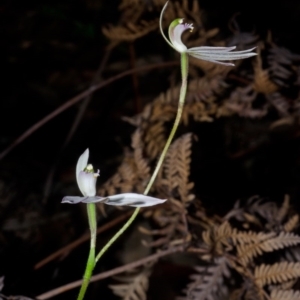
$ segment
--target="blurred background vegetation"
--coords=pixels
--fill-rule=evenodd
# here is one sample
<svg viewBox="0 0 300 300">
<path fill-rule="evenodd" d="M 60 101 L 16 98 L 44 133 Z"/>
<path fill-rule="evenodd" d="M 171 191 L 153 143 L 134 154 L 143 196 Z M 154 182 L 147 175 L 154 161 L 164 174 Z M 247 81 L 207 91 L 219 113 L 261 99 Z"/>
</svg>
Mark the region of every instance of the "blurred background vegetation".
<svg viewBox="0 0 300 300">
<path fill-rule="evenodd" d="M 33 297 L 52 288 L 81 278 L 87 253 L 87 244 L 83 244 L 66 257 L 39 270 L 33 268 L 38 261 L 87 231 L 84 207 L 61 205 L 60 201 L 64 195 L 78 192 L 75 181 L 74 167 L 79 156 L 88 146 L 91 151 L 91 160 L 94 166 L 101 169 L 100 185 L 113 175 L 122 160 L 125 149 L 129 147 L 134 127 L 123 120 L 123 116 L 132 117 L 138 113 L 160 93 L 179 82 L 178 65 L 163 67 L 127 76 L 115 81 L 92 94 L 86 109 L 79 102 L 52 119 L 1 158 L 0 165 L 0 220 L 2 228 L 0 238 L 0 274 L 5 276 L 3 293 L 7 295 L 21 294 L 29 297 Z M 178 56 L 165 43 L 156 27 L 140 37 L 129 41 L 111 40 L 103 34 L 103 29 L 122 24 L 125 17 L 119 7 L 120 1 L 83 0 L 37 1 L 3 0 L 0 5 L 2 73 L 0 107 L 0 152 L 4 151 L 23 133 L 41 119 L 92 85 L 134 68 L 177 60 Z M 196 149 L 200 154 L 193 157 L 192 171 L 201 165 L 201 173 L 194 176 L 202 183 L 196 186 L 196 191 L 209 211 L 225 213 L 237 199 L 244 199 L 257 194 L 268 197 L 275 201 L 281 201 L 285 193 L 291 194 L 294 206 L 299 209 L 300 156 L 299 129 L 298 121 L 286 126 L 280 126 L 274 131 L 268 131 L 269 125 L 280 118 L 273 111 L 259 119 L 234 116 L 228 119 L 220 118 L 211 123 L 195 123 L 192 128 L 201 138 L 201 145 Z M 261 1 L 243 1 L 199 0 L 202 21 L 207 29 L 219 28 L 218 39 L 227 42 L 233 35 L 233 28 L 258 36 L 260 40 L 275 44 L 294 53 L 300 53 L 299 33 L 300 23 L 300 2 L 289 0 L 265 3 Z M 118 246 L 125 244 L 122 239 L 103 260 L 96 272 L 100 272 L 118 266 L 121 262 Z M 140 0 L 139 4 L 145 8 L 142 18 L 146 20 L 157 20 L 161 7 L 151 0 Z M 103 281 L 92 287 L 90 293 L 96 296 L 99 291 L 109 299 L 114 297 L 107 287 L 109 281 Z M 170 280 L 171 289 L 178 289 L 177 281 L 182 288 L 189 270 L 182 268 L 180 277 Z M 166 275 L 173 276 L 172 266 L 165 263 L 163 276 L 158 270 L 153 278 L 154 286 Z M 282 91 L 291 98 L 298 93 L 298 89 L 287 84 Z M 112 228 L 101 236 L 100 241 L 104 241 L 114 233 L 116 228 Z M 76 290 L 66 295 L 59 296 L 55 299 L 74 299 Z M 81 110 L 82 116 L 70 137 L 70 131 Z M 291 66 L 295 72 L 293 83 L 297 80 L 299 65 Z M 151 290 L 149 299 L 161 299 Z M 99 220 L 100 225 L 107 221 L 102 215 Z M 108 210 L 108 215 L 120 213 Z"/>
</svg>

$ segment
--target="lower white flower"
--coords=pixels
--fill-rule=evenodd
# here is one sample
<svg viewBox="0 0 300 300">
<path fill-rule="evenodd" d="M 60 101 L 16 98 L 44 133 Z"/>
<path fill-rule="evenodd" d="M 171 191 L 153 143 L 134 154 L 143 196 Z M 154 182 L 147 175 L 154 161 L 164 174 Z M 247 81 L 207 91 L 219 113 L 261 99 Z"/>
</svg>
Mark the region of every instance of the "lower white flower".
<svg viewBox="0 0 300 300">
<path fill-rule="evenodd" d="M 74 196 L 67 196 L 63 198 L 62 203 L 67 203 L 74 204 L 82 202 L 85 203 L 92 203 L 103 202 L 108 205 L 119 206 L 146 207 L 164 203 L 167 199 L 161 199 L 140 194 L 132 193 L 124 193 L 110 196 L 106 197 L 102 197 L 96 196 L 96 182 L 100 172 L 95 173 L 92 165 L 88 163 L 89 153 L 89 149 L 85 149 L 87 150 L 79 157 L 76 168 L 76 177 L 78 186 L 80 190 L 84 197 Z"/>
</svg>

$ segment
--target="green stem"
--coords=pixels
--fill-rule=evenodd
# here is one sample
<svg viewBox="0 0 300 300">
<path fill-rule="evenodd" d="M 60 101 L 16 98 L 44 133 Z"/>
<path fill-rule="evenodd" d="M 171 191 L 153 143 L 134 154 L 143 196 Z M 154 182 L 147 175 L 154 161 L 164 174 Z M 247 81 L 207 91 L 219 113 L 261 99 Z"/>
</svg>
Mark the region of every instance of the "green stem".
<svg viewBox="0 0 300 300">
<path fill-rule="evenodd" d="M 140 209 L 138 206 L 134 211 L 130 218 L 128 220 L 123 226 L 109 241 L 101 250 L 96 257 L 95 262 L 96 264 L 98 261 L 101 257 L 116 240 L 121 236 L 124 232 L 131 224 L 134 220 L 138 214 Z"/>
<path fill-rule="evenodd" d="M 187 88 L 187 84 L 188 62 L 188 57 L 186 53 L 182 53 L 181 56 L 181 65 L 182 83 L 180 91 L 179 103 L 178 106 L 177 113 L 172 129 L 165 145 L 162 152 L 156 167 L 154 171 L 144 192 L 146 196 L 149 192 L 163 163 L 164 159 L 166 155 L 173 138 L 179 125 L 182 114 Z"/>
<path fill-rule="evenodd" d="M 90 249 L 88 258 L 85 271 L 84 273 L 83 280 L 80 291 L 78 295 L 77 300 L 82 300 L 84 297 L 94 268 L 96 263 L 95 258 L 95 254 L 96 238 L 97 230 L 96 211 L 96 207 L 94 203 L 89 203 L 91 204 L 87 204 L 87 211 L 90 229 L 91 234 L 90 245 Z"/>
<path fill-rule="evenodd" d="M 188 57 L 187 53 L 181 53 L 181 65 L 182 85 L 181 85 L 179 101 L 177 113 L 171 132 L 168 138 L 154 171 L 144 192 L 144 196 L 148 194 L 153 184 L 162 165 L 170 145 L 178 127 L 181 118 L 185 100 L 187 88 L 188 63 Z M 122 227 L 108 242 L 101 250 L 98 254 L 96 258 L 95 262 L 96 264 L 101 257 L 109 248 L 124 232 L 131 224 L 135 219 L 139 212 L 140 208 L 136 208 L 129 220 Z"/>
</svg>

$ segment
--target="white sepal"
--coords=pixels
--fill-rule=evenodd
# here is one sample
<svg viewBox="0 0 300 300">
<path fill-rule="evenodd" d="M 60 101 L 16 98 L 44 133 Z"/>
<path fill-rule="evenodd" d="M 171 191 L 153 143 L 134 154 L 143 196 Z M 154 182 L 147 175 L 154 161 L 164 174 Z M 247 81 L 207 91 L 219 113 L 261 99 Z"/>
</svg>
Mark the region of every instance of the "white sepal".
<svg viewBox="0 0 300 300">
<path fill-rule="evenodd" d="M 80 172 L 81 172 L 87 167 L 89 155 L 89 149 L 86 149 L 84 153 L 79 157 L 76 167 L 76 177 L 78 186 L 82 194 L 84 195 L 84 192 L 83 187 L 80 181 L 79 180 L 79 176 Z"/>
</svg>

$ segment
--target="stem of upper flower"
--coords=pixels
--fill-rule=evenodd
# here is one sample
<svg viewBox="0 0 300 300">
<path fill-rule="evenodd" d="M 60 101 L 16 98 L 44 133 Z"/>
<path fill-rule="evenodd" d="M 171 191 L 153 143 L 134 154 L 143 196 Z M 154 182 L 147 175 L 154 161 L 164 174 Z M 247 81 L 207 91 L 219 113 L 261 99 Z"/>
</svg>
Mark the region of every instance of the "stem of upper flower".
<svg viewBox="0 0 300 300">
<path fill-rule="evenodd" d="M 82 300 L 84 297 L 94 268 L 96 263 L 95 258 L 95 252 L 96 240 L 97 228 L 96 211 L 96 207 L 94 203 L 90 203 L 88 204 L 87 205 L 87 211 L 88 217 L 91 236 L 90 243 L 90 249 L 88 258 L 85 271 L 83 278 L 83 280 L 80 291 L 78 295 L 77 300 Z"/>
<path fill-rule="evenodd" d="M 187 53 L 181 53 L 181 65 L 182 85 L 181 85 L 179 101 L 176 117 L 171 131 L 154 171 L 144 192 L 144 196 L 148 194 L 163 163 L 165 157 L 180 122 L 184 105 L 186 95 L 187 87 L 188 65 L 188 57 Z M 135 219 L 139 212 L 140 208 L 136 208 L 129 220 L 125 223 L 121 229 L 114 235 L 102 249 L 96 257 L 95 264 L 101 257 L 108 249 L 124 232 L 131 224 Z"/>
<path fill-rule="evenodd" d="M 148 194 L 161 167 L 167 152 L 174 136 L 179 125 L 182 114 L 187 89 L 187 85 L 188 63 L 188 56 L 186 53 L 182 53 L 181 56 L 181 65 L 182 83 L 180 91 L 179 103 L 178 105 L 177 114 L 172 129 L 164 147 L 155 169 L 144 192 L 145 195 Z"/>
</svg>

